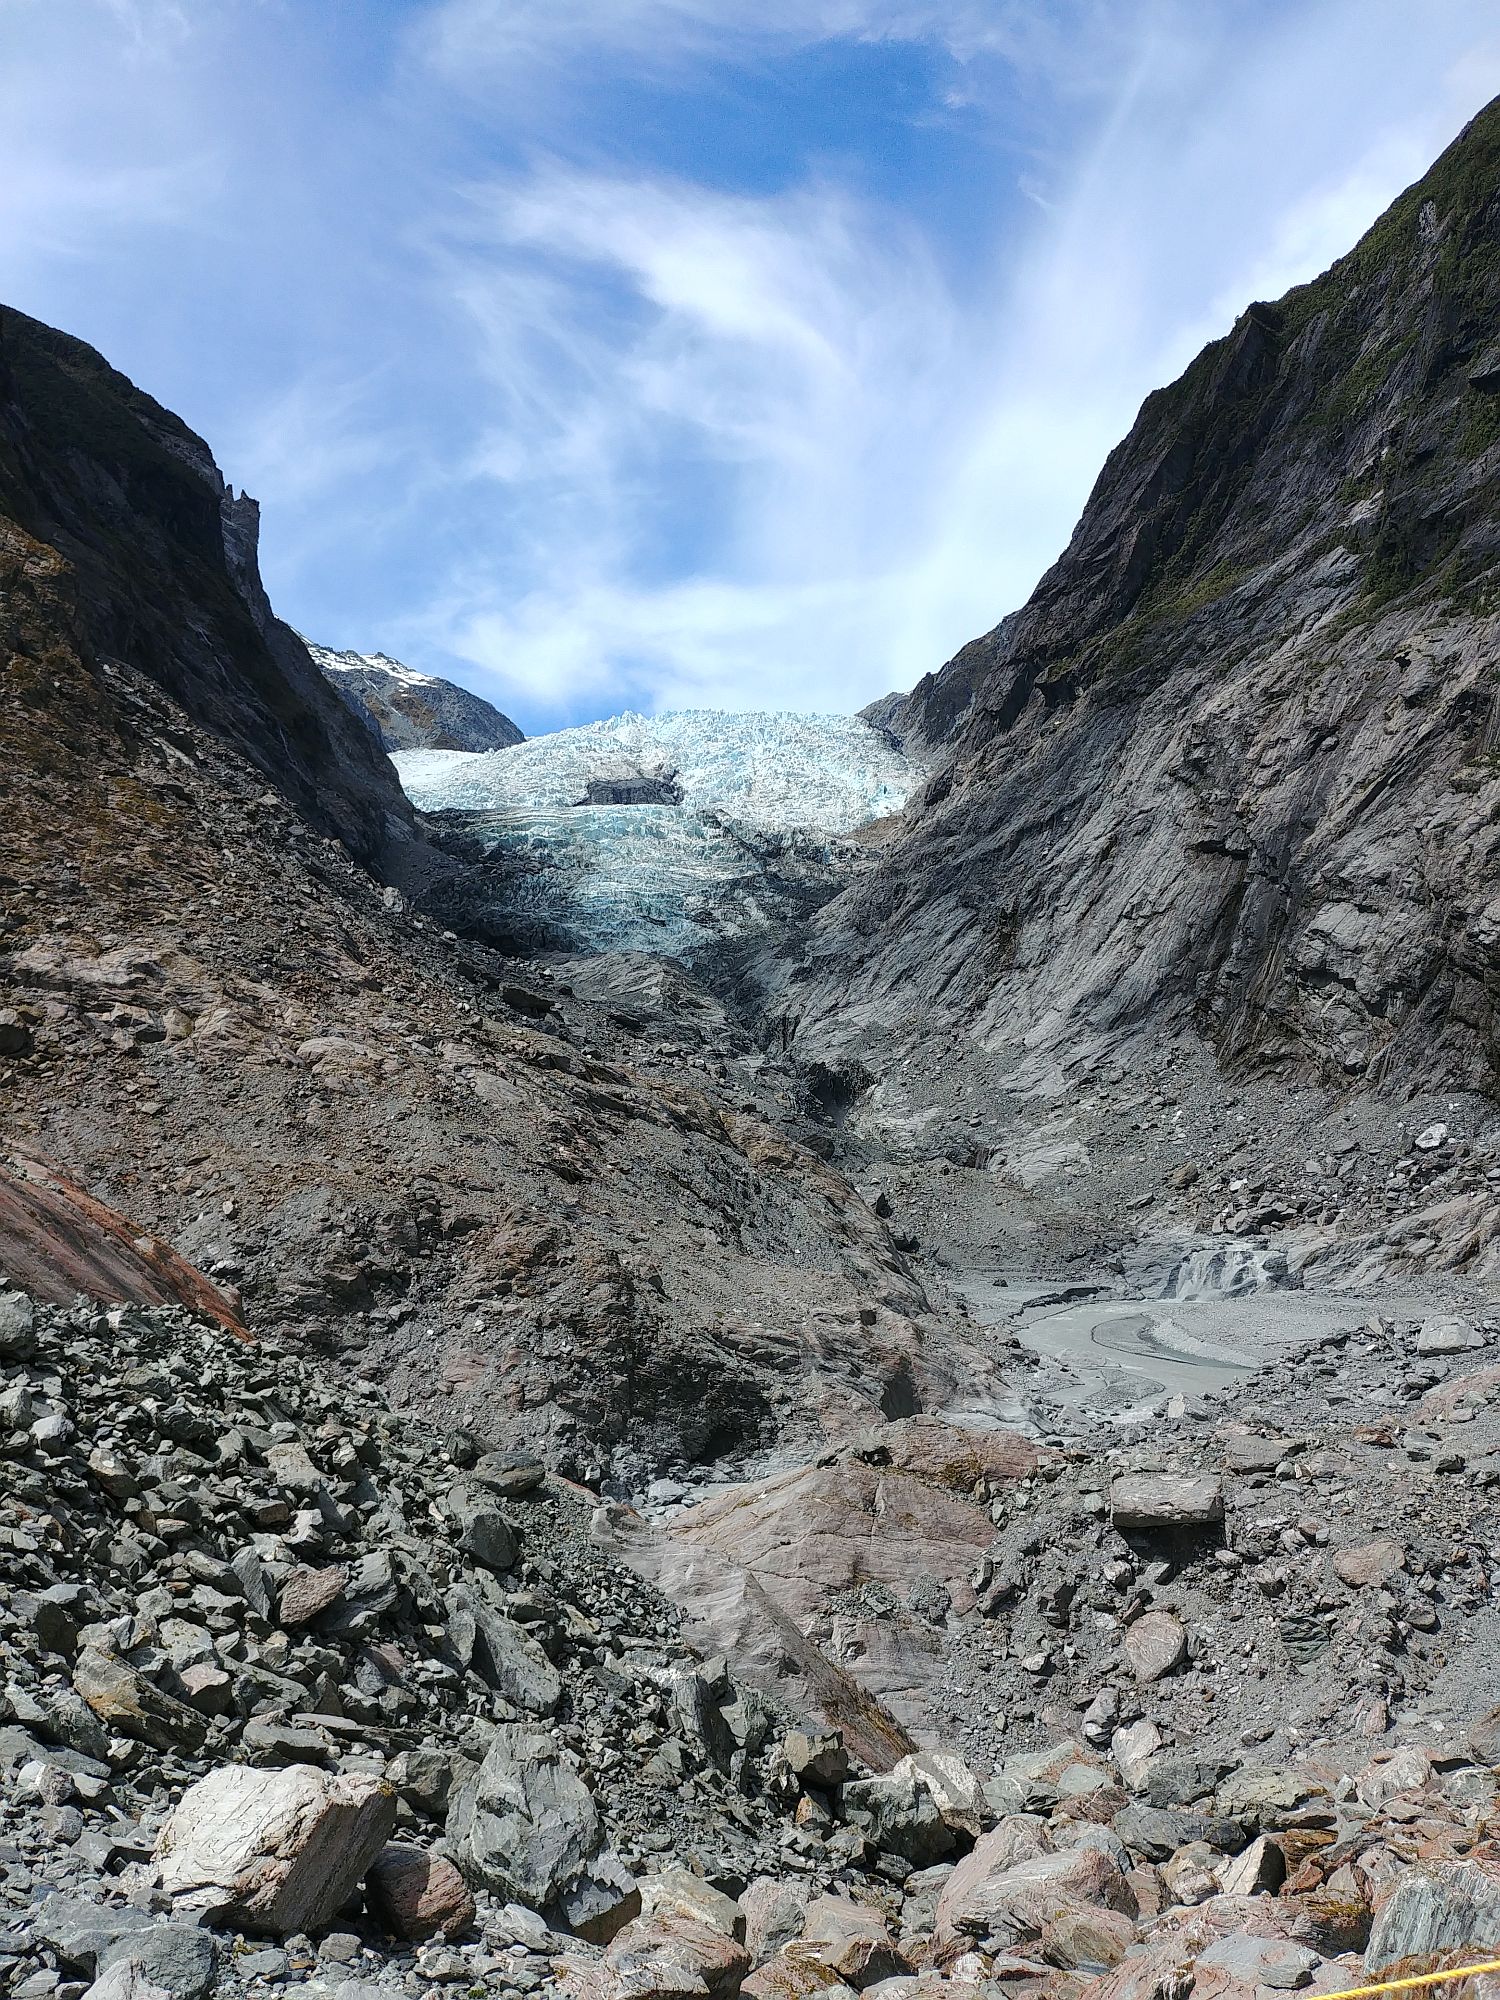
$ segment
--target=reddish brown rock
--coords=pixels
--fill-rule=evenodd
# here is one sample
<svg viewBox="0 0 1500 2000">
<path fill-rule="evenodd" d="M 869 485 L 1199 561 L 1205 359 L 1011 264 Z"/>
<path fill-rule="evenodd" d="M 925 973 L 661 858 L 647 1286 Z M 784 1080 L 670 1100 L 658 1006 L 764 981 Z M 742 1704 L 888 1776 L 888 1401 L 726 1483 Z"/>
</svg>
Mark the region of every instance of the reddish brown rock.
<svg viewBox="0 0 1500 2000">
<path fill-rule="evenodd" d="M 567 1957 L 557 1962 L 558 1990 L 574 2000 L 734 2000 L 751 1965 L 745 1947 L 709 1924 L 661 1915 L 634 1920 L 616 1936 L 601 1960 L 586 1961 Z"/>
<path fill-rule="evenodd" d="M 1052 1964 L 1065 1969 L 1116 1965 L 1140 1936 L 1136 1924 L 1125 1912 L 1071 1900 L 1042 1922 L 1040 1933 L 1041 1954 Z"/>
<path fill-rule="evenodd" d="M 1337 1551 L 1332 1558 L 1334 1572 L 1349 1588 L 1360 1589 L 1375 1587 L 1386 1582 L 1405 1567 L 1405 1552 L 1399 1544 L 1389 1539 L 1380 1539 L 1369 1543 Z"/>
<path fill-rule="evenodd" d="M 249 1341 L 236 1305 L 167 1243 L 141 1232 L 131 1221 L 88 1193 L 45 1156 L 17 1146 L 0 1164 L 0 1269 L 36 1298 L 67 1306 L 79 1292 L 102 1303 L 181 1306 L 214 1319 L 232 1336 Z"/>
<path fill-rule="evenodd" d="M 1039 1938 L 1044 1923 L 1054 1920 L 1058 1911 L 1074 1903 L 1119 1910 L 1129 1916 L 1134 1915 L 1133 1898 L 1123 1874 L 1109 1857 L 1091 1846 L 1037 1855 L 1011 1862 L 1004 1823 L 979 1842 L 944 1885 L 937 1907 L 935 1933 L 939 1949 L 950 1951 L 976 1940 L 1005 1949 Z"/>
<path fill-rule="evenodd" d="M 855 1992 L 820 1955 L 813 1946 L 799 1941 L 786 1946 L 746 1978 L 740 1990 L 744 2000 L 841 2000 Z"/>
<path fill-rule="evenodd" d="M 449 1860 L 408 1845 L 393 1842 L 385 1847 L 372 1866 L 366 1879 L 366 1894 L 374 1916 L 391 1935 L 418 1942 L 440 1934 L 454 1939 L 471 1929 L 476 1913 L 475 1901 L 458 1869 Z"/>
<path fill-rule="evenodd" d="M 283 1628 L 306 1623 L 333 1604 L 342 1595 L 347 1583 L 347 1570 L 340 1565 L 320 1569 L 302 1564 L 291 1573 L 281 1591 L 279 1605 L 279 1618 Z"/>
</svg>

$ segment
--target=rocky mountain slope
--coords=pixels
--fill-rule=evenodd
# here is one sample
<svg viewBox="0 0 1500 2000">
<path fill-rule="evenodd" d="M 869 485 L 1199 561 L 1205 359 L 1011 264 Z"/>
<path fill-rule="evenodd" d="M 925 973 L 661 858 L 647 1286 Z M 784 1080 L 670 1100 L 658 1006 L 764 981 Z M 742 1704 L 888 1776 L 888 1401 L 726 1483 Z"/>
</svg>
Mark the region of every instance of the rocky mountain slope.
<svg viewBox="0 0 1500 2000">
<path fill-rule="evenodd" d="M 0 306 L 0 580 L 4 600 L 7 708 L 20 710 L 11 727 L 56 736 L 60 757 L 85 758 L 92 738 L 121 726 L 107 680 L 116 669 L 145 677 L 256 770 L 319 832 L 337 836 L 360 861 L 390 870 L 411 833 L 411 813 L 379 749 L 314 667 L 302 642 L 272 614 L 257 571 L 258 507 L 226 486 L 205 443 L 81 342 Z M 61 646 L 82 669 L 53 684 L 51 653 Z M 34 744 L 17 745 L 16 769 L 32 764 Z"/>
<path fill-rule="evenodd" d="M 205 447 L 88 350 L 10 314 L 3 322 L 7 393 L 0 463 L 0 632 L 6 676 L 0 728 L 8 807 L 0 823 L 0 1069 L 6 1148 L 42 1155 L 151 1239 L 174 1245 L 241 1301 L 250 1324 L 375 1360 L 418 1402 L 548 1446 L 557 1465 L 595 1475 L 734 1458 L 878 1412 L 940 1405 L 989 1364 L 955 1340 L 884 1224 L 808 1144 L 793 1083 L 724 1020 L 591 1003 L 439 928 L 394 885 L 434 895 L 453 869 L 423 838 L 386 757 L 259 598 L 247 547 Z"/>
<path fill-rule="evenodd" d="M 414 749 L 484 753 L 525 742 L 522 730 L 484 698 L 440 677 L 419 673 L 387 655 L 333 650 L 306 641 L 309 654 L 337 692 L 372 729 L 387 752 Z"/>
<path fill-rule="evenodd" d="M 829 1064 L 848 1060 L 889 1087 L 865 1103 L 871 1130 L 897 1131 L 973 1083 L 978 1110 L 1004 1096 L 1011 1119 L 1086 1157 L 1089 1135 L 1062 1115 L 1140 1073 L 1191 1115 L 1215 1116 L 1221 1067 L 1265 1094 L 1277 1171 L 1294 1175 L 1331 1107 L 1414 1090 L 1463 1103 L 1465 1134 L 1481 1133 L 1496 1070 L 1497 789 L 1500 421 L 1500 110 L 1491 105 L 1347 257 L 1276 304 L 1255 304 L 1172 385 L 1152 396 L 1105 466 L 1069 546 L 1024 607 L 905 697 L 876 705 L 875 719 L 943 766 L 872 873 L 826 909 L 769 980 L 799 1047 Z M 907 1062 L 920 1078 L 904 1091 L 893 1074 Z M 1285 1117 L 1288 1088 L 1310 1109 Z"/>
</svg>

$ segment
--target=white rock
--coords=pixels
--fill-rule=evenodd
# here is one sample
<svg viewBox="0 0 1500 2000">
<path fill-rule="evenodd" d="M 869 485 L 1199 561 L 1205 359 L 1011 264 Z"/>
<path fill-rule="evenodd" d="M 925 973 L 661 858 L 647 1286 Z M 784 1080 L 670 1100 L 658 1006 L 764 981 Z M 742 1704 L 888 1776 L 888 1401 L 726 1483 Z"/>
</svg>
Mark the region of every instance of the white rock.
<svg viewBox="0 0 1500 2000">
<path fill-rule="evenodd" d="M 1469 1321 L 1454 1315 L 1434 1315 L 1423 1321 L 1417 1335 L 1416 1350 L 1419 1355 L 1440 1355 L 1462 1352 L 1483 1346 L 1483 1338 Z"/>
<path fill-rule="evenodd" d="M 143 1968 L 127 1959 L 121 1959 L 107 1967 L 88 1988 L 82 2000 L 171 2000 L 166 1989 L 155 1983 Z"/>
<path fill-rule="evenodd" d="M 1161 1747 L 1162 1737 L 1158 1726 L 1148 1718 L 1142 1718 L 1129 1726 L 1115 1731 L 1111 1741 L 1111 1752 L 1127 1787 L 1133 1791 L 1144 1783 L 1151 1759 Z"/>
<path fill-rule="evenodd" d="M 917 1785 L 931 1797 L 944 1824 L 975 1839 L 992 1824 L 995 1816 L 987 1804 L 982 1782 L 962 1759 L 951 1753 L 940 1751 L 919 1751 L 900 1760 L 892 1772 L 893 1777 L 909 1775 Z"/>
<path fill-rule="evenodd" d="M 276 1935 L 315 1931 L 332 1919 L 383 1847 L 395 1823 L 396 1799 L 388 1785 L 368 1776 L 337 1776 L 303 1764 L 272 1771 L 234 1765 L 217 1770 L 188 1789 L 162 1833 L 156 1849 L 160 1884 L 179 1910 L 194 1912 L 206 1920 Z"/>
</svg>

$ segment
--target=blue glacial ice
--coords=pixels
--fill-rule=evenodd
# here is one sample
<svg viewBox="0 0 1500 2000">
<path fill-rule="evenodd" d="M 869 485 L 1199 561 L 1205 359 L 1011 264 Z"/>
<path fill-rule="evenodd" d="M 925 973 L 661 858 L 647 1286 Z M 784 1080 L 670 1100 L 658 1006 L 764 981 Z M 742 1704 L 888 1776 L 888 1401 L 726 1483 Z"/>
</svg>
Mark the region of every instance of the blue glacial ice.
<svg viewBox="0 0 1500 2000">
<path fill-rule="evenodd" d="M 899 811 L 924 776 L 885 736 L 856 717 L 697 711 L 648 718 L 631 713 L 484 754 L 441 751 L 398 751 L 393 760 L 409 797 L 423 811 L 472 814 L 468 829 L 508 862 L 498 911 L 521 940 L 555 949 L 648 951 L 688 960 L 714 940 L 744 937 L 835 891 L 855 853 L 848 836 Z M 589 792 L 645 781 L 681 803 L 590 804 Z"/>
</svg>

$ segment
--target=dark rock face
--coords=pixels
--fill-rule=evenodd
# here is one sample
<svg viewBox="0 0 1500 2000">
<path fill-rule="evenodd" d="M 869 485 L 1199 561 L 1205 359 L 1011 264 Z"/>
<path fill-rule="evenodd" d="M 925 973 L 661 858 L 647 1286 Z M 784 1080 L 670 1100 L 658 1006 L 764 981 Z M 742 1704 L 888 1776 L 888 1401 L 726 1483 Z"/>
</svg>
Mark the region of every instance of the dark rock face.
<svg viewBox="0 0 1500 2000">
<path fill-rule="evenodd" d="M 1108 460 L 1068 548 L 1024 607 L 907 695 L 866 712 L 907 746 L 947 757 L 885 863 L 817 918 L 787 1009 L 812 1055 L 839 1046 L 838 1020 L 971 1024 L 992 1048 L 1022 1051 L 1033 1073 L 1147 1033 L 1198 1027 L 1222 1057 L 1281 1063 L 1307 1074 L 1492 1086 L 1500 1045 L 1497 711 L 1493 667 L 1500 633 L 1500 402 L 1492 348 L 1500 285 L 1500 108 L 1491 105 L 1346 258 L 1275 305 L 1255 304 L 1170 387 L 1148 397 L 1132 431 Z"/>
<path fill-rule="evenodd" d="M 374 734 L 385 750 L 430 749 L 484 752 L 511 747 L 526 740 L 518 725 L 479 695 L 440 677 L 418 673 L 386 655 L 333 650 L 308 642 L 308 651 L 337 693 Z"/>
<path fill-rule="evenodd" d="M 85 345 L 10 309 L 0 308 L 0 582 L 20 606 L 34 596 L 42 573 L 28 555 L 55 554 L 63 566 L 47 586 L 66 598 L 79 647 L 91 665 L 121 663 L 152 679 L 196 721 L 247 758 L 318 830 L 336 835 L 361 861 L 377 866 L 410 835 L 412 816 L 384 756 L 316 670 L 301 640 L 271 613 L 257 570 L 258 507 L 226 487 L 205 443 Z"/>
<path fill-rule="evenodd" d="M 582 803 L 593 806 L 604 805 L 628 806 L 633 805 L 680 805 L 683 800 L 683 789 L 675 774 L 670 772 L 655 776 L 634 776 L 590 780 Z"/>
</svg>

